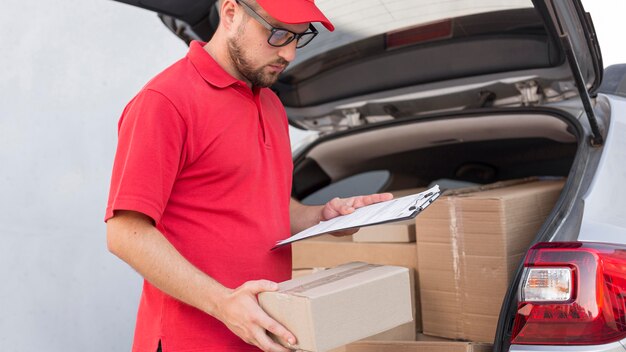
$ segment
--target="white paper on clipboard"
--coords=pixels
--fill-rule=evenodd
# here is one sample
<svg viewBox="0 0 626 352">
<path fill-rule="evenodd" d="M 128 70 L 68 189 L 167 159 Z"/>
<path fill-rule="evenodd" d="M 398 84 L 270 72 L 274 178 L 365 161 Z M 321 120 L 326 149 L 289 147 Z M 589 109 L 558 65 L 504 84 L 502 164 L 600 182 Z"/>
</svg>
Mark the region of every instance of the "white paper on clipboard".
<svg viewBox="0 0 626 352">
<path fill-rule="evenodd" d="M 272 250 L 293 242 L 316 236 L 348 229 L 363 227 L 385 223 L 405 220 L 413 218 L 420 212 L 433 202 L 440 194 L 440 190 L 438 185 L 437 185 L 423 192 L 359 208 L 350 214 L 336 217 L 327 221 L 323 221 L 288 238 L 277 242 L 276 246 L 272 248 Z"/>
</svg>

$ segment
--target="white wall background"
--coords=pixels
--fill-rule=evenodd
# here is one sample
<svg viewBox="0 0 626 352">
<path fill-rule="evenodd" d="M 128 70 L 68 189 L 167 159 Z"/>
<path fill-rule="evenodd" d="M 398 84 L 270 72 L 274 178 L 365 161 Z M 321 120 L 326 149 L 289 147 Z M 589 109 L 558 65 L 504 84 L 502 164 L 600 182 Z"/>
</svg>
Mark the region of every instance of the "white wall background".
<svg viewBox="0 0 626 352">
<path fill-rule="evenodd" d="M 154 14 L 111 1 L 93 0 L 51 0 L 41 1 L 3 0 L 0 17 L 0 230 L 0 351 L 129 351 L 141 282 L 139 276 L 106 251 L 103 217 L 116 137 L 116 122 L 125 103 L 154 74 L 185 54 L 186 46 L 167 31 Z"/>
<path fill-rule="evenodd" d="M 154 14 L 107 0 L 49 0 L 43 1 L 3 0 L 0 15 L 0 340 L 1 351 L 122 351 L 130 349 L 136 309 L 141 282 L 140 277 L 106 250 L 103 218 L 113 154 L 115 148 L 117 119 L 125 104 L 148 79 L 186 53 L 186 46 L 167 31 Z M 621 41 L 623 19 L 614 17 L 626 12 L 624 0 L 585 0 L 585 4 L 594 16 L 606 65 L 626 61 L 626 50 Z"/>
</svg>

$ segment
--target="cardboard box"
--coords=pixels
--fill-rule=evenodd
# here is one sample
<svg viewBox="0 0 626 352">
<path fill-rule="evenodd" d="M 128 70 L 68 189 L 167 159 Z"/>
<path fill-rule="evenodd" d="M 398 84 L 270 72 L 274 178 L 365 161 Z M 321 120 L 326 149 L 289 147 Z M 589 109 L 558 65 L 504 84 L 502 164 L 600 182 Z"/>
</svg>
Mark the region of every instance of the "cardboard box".
<svg viewBox="0 0 626 352">
<path fill-rule="evenodd" d="M 403 221 L 371 226 L 360 228 L 358 232 L 352 235 L 354 242 L 369 242 L 406 243 L 415 242 L 415 223 L 413 219 Z"/>
<path fill-rule="evenodd" d="M 493 346 L 490 344 L 470 342 L 455 341 L 439 337 L 430 336 L 422 334 L 418 334 L 415 339 L 403 341 L 365 341 L 363 340 L 346 345 L 333 350 L 332 352 L 413 352 L 477 352 L 491 352 Z"/>
<path fill-rule="evenodd" d="M 321 267 L 333 267 L 346 263 L 357 261 L 375 264 L 400 266 L 413 269 L 414 282 L 413 291 L 415 301 L 413 314 L 415 318 L 415 331 L 418 332 L 422 330 L 419 293 L 417 273 L 417 254 L 416 243 L 359 243 L 348 241 L 329 241 L 318 238 L 306 239 L 292 244 L 292 264 L 294 270 Z"/>
<path fill-rule="evenodd" d="M 316 238 L 312 238 L 292 243 L 292 261 L 293 269 L 307 269 L 319 267 L 334 267 L 348 262 L 359 261 L 375 264 L 402 266 L 417 269 L 417 252 L 415 243 L 358 243 L 347 241 L 329 241 Z"/>
<path fill-rule="evenodd" d="M 395 328 L 389 330 L 385 332 L 362 339 L 361 342 L 378 341 L 392 342 L 393 341 L 415 341 L 417 335 L 415 331 L 414 320 L 413 322 L 401 325 Z M 339 347 L 329 350 L 329 352 L 346 352 L 346 348 L 347 344 Z"/>
<path fill-rule="evenodd" d="M 455 191 L 441 197 L 415 219 L 416 227 L 422 321 L 424 333 L 443 337 L 480 342 L 493 342 L 501 304 L 512 277 L 530 244 L 560 195 L 564 182 L 560 180 L 545 181 L 531 180 L 500 183 L 489 186 Z"/>
<path fill-rule="evenodd" d="M 368 337 L 363 340 L 391 341 L 408 341 L 415 340 L 417 332 L 415 320 L 414 318 L 412 321 Z M 309 275 L 325 270 L 327 268 L 313 268 L 311 269 L 294 269 L 292 272 L 292 279 Z M 412 306 L 414 310 L 417 301 L 415 297 L 415 285 L 414 272 L 413 270 L 409 270 L 410 275 L 411 287 Z M 411 313 L 415 317 L 415 310 Z"/>
<path fill-rule="evenodd" d="M 367 342 L 358 342 L 350 344 L 344 347 L 342 351 L 349 352 L 491 352 L 493 349 L 492 345 L 480 343 L 453 341 L 387 341 L 383 342 L 369 341 Z"/>
<path fill-rule="evenodd" d="M 295 335 L 298 341 L 295 348 L 305 351 L 325 351 L 384 331 L 412 320 L 410 271 L 406 268 L 393 266 L 385 266 L 354 262 L 281 283 L 278 292 L 264 292 L 258 295 L 260 306 L 273 318 L 282 324 Z"/>
<path fill-rule="evenodd" d="M 296 269 L 292 270 L 292 275 L 291 277 L 292 279 L 300 277 L 307 276 L 320 271 L 326 270 L 326 268 L 311 268 L 309 269 Z"/>
<path fill-rule="evenodd" d="M 415 340 L 417 332 L 415 320 L 414 318 L 412 321 L 398 326 L 394 328 L 384 331 L 375 335 L 370 336 L 363 339 L 365 341 L 408 341 Z"/>
</svg>

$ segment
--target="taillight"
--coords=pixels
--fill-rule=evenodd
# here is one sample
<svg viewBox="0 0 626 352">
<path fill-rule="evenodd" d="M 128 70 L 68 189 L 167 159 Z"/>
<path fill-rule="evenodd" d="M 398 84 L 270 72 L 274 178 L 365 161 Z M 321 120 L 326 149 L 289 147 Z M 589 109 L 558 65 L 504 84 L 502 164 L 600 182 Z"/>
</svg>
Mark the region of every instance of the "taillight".
<svg viewBox="0 0 626 352">
<path fill-rule="evenodd" d="M 423 43 L 435 40 L 446 39 L 451 38 L 453 29 L 452 20 L 448 19 L 445 19 L 440 21 L 414 26 L 416 27 L 404 28 L 399 30 L 386 33 L 385 38 L 386 48 L 390 49 L 402 47 L 419 43 Z"/>
<path fill-rule="evenodd" d="M 626 246 L 621 246 L 608 244 L 572 242 L 562 243 L 538 243 L 529 250 L 524 265 L 525 269 L 522 283 L 520 299 L 513 329 L 512 344 L 574 345 L 599 344 L 620 340 L 626 336 Z"/>
</svg>

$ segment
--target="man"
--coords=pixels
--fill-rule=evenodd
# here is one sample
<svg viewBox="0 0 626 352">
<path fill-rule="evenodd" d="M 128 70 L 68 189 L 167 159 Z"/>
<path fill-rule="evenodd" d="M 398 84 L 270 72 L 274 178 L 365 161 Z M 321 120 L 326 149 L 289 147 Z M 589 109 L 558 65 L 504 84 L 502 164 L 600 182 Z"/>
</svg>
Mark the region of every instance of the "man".
<svg viewBox="0 0 626 352">
<path fill-rule="evenodd" d="M 310 22 L 320 22 L 331 31 L 333 27 L 311 0 L 222 0 L 219 5 L 221 19 L 217 31 L 209 43 L 192 42 L 187 56 L 151 80 L 126 107 L 119 122 L 119 138 L 106 214 L 108 248 L 145 278 L 137 319 L 133 351 L 259 351 L 289 351 L 268 337 L 267 330 L 292 345 L 296 343 L 295 337 L 259 307 L 256 296 L 260 292 L 277 290 L 276 282 L 291 278 L 291 249 L 269 250 L 277 241 L 326 219 L 352 212 L 357 207 L 392 198 L 389 193 L 333 200 L 320 207 L 303 206 L 290 198 L 292 166 L 285 112 L 277 97 L 268 88 L 294 57 L 297 50 L 317 34 Z"/>
</svg>

